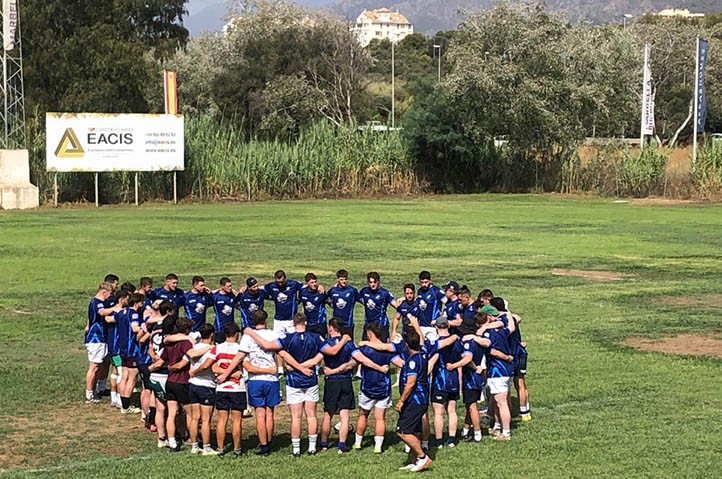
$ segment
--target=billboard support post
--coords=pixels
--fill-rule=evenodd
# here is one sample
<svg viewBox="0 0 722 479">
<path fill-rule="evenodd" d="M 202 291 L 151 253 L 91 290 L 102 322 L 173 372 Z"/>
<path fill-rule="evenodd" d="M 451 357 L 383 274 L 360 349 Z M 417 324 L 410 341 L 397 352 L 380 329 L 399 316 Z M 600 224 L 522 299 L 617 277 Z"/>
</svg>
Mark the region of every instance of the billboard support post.
<svg viewBox="0 0 722 479">
<path fill-rule="evenodd" d="M 99 200 L 98 196 L 99 196 L 98 178 L 98 174 L 96 171 L 94 174 L 94 179 L 95 199 L 95 205 L 97 209 L 99 206 Z"/>
<path fill-rule="evenodd" d="M 58 174 L 59 173 L 55 172 L 54 177 L 54 206 L 57 207 L 58 205 Z"/>
</svg>

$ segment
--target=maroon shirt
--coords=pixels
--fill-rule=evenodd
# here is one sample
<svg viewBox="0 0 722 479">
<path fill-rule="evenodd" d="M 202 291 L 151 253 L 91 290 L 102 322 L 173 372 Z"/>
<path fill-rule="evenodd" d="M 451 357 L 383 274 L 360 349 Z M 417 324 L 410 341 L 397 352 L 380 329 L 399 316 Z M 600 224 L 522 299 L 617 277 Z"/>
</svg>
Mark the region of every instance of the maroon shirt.
<svg viewBox="0 0 722 479">
<path fill-rule="evenodd" d="M 182 361 L 186 352 L 192 349 L 192 345 L 190 341 L 184 340 L 164 347 L 161 357 L 166 363 L 169 366 Z M 190 377 L 189 373 L 190 365 L 188 364 L 180 370 L 176 371 L 169 370 L 167 381 L 175 383 L 188 384 Z"/>
</svg>

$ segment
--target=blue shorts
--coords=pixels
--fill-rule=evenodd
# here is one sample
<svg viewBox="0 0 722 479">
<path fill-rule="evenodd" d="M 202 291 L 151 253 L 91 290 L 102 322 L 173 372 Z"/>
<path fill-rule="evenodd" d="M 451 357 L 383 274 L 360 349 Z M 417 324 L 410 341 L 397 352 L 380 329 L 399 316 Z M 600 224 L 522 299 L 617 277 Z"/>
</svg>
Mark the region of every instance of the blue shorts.
<svg viewBox="0 0 722 479">
<path fill-rule="evenodd" d="M 239 392 L 217 391 L 216 394 L 216 402 L 215 406 L 217 411 L 244 411 L 247 407 L 246 396 L 246 392 Z"/>
<path fill-rule="evenodd" d="M 247 382 L 248 404 L 252 407 L 275 407 L 281 402 L 280 383 L 277 381 L 255 380 L 252 379 Z"/>
<path fill-rule="evenodd" d="M 215 394 L 216 392 L 215 387 L 207 387 L 190 384 L 189 389 L 189 398 L 191 404 L 199 404 L 203 406 L 215 406 Z"/>
</svg>

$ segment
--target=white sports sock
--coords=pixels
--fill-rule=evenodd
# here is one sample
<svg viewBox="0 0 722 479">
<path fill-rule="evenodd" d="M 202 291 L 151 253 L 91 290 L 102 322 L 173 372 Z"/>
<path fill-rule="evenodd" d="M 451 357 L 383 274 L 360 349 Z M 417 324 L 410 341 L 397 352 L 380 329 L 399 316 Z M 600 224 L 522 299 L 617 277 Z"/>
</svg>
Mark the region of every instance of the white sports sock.
<svg viewBox="0 0 722 479">
<path fill-rule="evenodd" d="M 379 449 L 382 448 L 384 441 L 384 436 L 374 436 L 374 438 L 375 448 Z"/>
<path fill-rule="evenodd" d="M 497 423 L 495 423 L 493 427 L 494 430 L 501 430 L 501 424 Z"/>
<path fill-rule="evenodd" d="M 86 390 L 86 399 L 88 400 L 93 399 L 94 395 L 93 391 L 91 390 Z"/>
<path fill-rule="evenodd" d="M 360 447 L 362 443 L 363 439 L 363 435 L 355 434 L 355 445 Z"/>
<path fill-rule="evenodd" d="M 423 449 L 428 449 L 429 447 L 429 442 L 428 440 L 426 441 L 421 441 L 422 450 Z"/>
<path fill-rule="evenodd" d="M 404 449 L 405 453 L 409 453 L 411 449 L 410 448 L 408 445 L 404 445 Z"/>
<path fill-rule="evenodd" d="M 463 429 L 462 427 L 462 436 L 467 436 L 469 433 L 469 428 L 464 427 Z"/>
<path fill-rule="evenodd" d="M 300 438 L 292 438 L 292 450 L 294 454 L 299 454 L 300 452 L 300 442 L 301 442 Z"/>
<path fill-rule="evenodd" d="M 170 448 L 176 448 L 177 446 L 176 438 L 174 437 L 169 437 L 168 440 L 168 444 Z"/>
<path fill-rule="evenodd" d="M 309 451 L 314 451 L 316 450 L 317 442 L 317 434 L 313 434 L 315 435 L 310 435 L 308 436 L 309 444 Z"/>
<path fill-rule="evenodd" d="M 482 434 L 481 430 L 477 431 L 474 431 L 474 440 L 479 441 L 483 440 L 482 439 Z"/>
<path fill-rule="evenodd" d="M 111 391 L 111 400 L 112 404 L 115 404 L 120 403 L 120 397 L 119 393 L 115 391 Z"/>
<path fill-rule="evenodd" d="M 502 435 L 508 437 L 510 437 L 510 431 L 509 429 L 505 429 L 502 431 Z"/>
</svg>

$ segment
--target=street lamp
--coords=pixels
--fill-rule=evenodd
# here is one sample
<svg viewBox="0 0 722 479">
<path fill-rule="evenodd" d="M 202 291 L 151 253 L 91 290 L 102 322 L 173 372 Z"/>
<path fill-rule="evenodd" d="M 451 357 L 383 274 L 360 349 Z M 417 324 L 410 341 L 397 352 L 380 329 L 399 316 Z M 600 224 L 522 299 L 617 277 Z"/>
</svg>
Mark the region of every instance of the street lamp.
<svg viewBox="0 0 722 479">
<path fill-rule="evenodd" d="M 439 44 L 434 44 L 433 47 L 435 56 L 438 48 L 438 72 L 437 76 L 438 82 L 440 82 L 441 76 L 441 50 L 442 46 Z"/>
<path fill-rule="evenodd" d="M 633 18 L 633 15 L 629 14 L 624 14 L 623 17 L 623 29 L 626 29 L 627 23 L 628 20 Z"/>
</svg>

